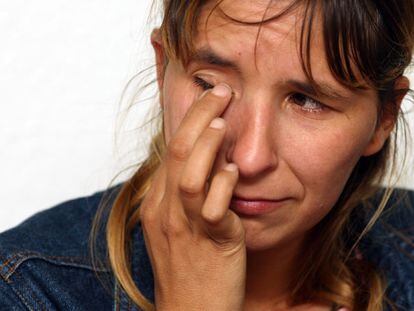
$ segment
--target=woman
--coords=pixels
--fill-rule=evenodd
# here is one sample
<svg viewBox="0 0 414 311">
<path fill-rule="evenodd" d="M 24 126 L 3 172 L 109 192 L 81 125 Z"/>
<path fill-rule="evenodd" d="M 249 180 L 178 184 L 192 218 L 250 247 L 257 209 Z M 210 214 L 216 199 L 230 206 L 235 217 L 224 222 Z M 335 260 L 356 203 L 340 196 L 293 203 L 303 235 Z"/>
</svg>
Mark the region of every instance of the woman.
<svg viewBox="0 0 414 311">
<path fill-rule="evenodd" d="M 58 228 L 59 232 L 41 236 L 51 242 L 42 248 L 46 255 L 28 246 L 16 250 L 10 245 L 25 244 L 24 227 L 2 235 L 3 267 L 0 300 L 9 307 L 81 309 L 109 309 L 112 305 L 91 275 L 91 270 L 115 283 L 115 309 L 131 308 L 170 310 L 372 310 L 414 308 L 413 261 L 403 252 L 414 252 L 406 243 L 400 245 L 400 252 L 381 244 L 386 227 L 407 229 L 414 217 L 405 206 L 387 210 L 391 217 L 381 216 L 393 189 L 380 189 L 387 167 L 393 168 L 396 160 L 391 150 L 390 136 L 397 123 L 402 99 L 409 90 L 409 81 L 402 74 L 410 62 L 413 45 L 414 1 L 408 1 L 277 1 L 168 1 L 164 2 L 163 24 L 150 35 L 156 58 L 157 77 L 163 121 L 158 135 L 154 137 L 150 154 L 131 179 L 113 191 L 94 219 L 92 235 L 95 246 L 93 267 L 85 257 L 84 232 L 89 232 L 91 221 L 102 194 L 68 203 L 22 225 L 40 230 L 75 225 L 74 233 Z M 383 252 L 392 258 L 394 266 L 385 271 L 389 261 L 376 260 Z M 106 245 L 102 245 L 101 229 L 106 231 Z M 380 216 L 384 226 L 373 226 Z M 63 287 L 72 277 L 75 281 L 68 287 Z M 110 269 L 104 263 L 107 251 Z M 42 258 L 37 266 L 31 258 Z M 394 268 L 403 273 L 390 275 Z M 84 268 L 82 280 L 77 277 Z M 396 294 L 402 287 L 408 291 Z"/>
</svg>

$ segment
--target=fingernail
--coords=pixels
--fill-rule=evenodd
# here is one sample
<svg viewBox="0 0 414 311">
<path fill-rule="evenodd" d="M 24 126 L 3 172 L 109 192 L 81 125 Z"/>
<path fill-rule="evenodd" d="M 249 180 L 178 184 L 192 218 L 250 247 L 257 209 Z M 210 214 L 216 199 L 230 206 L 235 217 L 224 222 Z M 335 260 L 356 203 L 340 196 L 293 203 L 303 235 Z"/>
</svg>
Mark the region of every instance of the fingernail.
<svg viewBox="0 0 414 311">
<path fill-rule="evenodd" d="M 229 163 L 229 165 L 228 163 L 224 169 L 228 171 L 234 172 L 238 170 L 237 165 L 233 163 Z"/>
<path fill-rule="evenodd" d="M 221 129 L 225 127 L 225 123 L 224 119 L 220 118 L 216 118 L 212 120 L 209 126 L 209 127 L 217 129 Z"/>
<path fill-rule="evenodd" d="M 213 94 L 220 97 L 225 97 L 231 94 L 231 88 L 227 85 L 222 83 L 215 86 L 212 91 Z"/>
</svg>

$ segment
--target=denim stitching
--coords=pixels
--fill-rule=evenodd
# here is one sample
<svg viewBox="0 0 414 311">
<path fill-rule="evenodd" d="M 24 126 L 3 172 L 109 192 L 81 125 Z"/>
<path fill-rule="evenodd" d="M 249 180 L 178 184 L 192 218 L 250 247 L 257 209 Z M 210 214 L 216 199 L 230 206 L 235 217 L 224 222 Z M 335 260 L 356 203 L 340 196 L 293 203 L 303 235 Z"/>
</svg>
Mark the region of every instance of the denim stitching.
<svg viewBox="0 0 414 311">
<path fill-rule="evenodd" d="M 108 269 L 98 268 L 94 267 L 85 263 L 86 257 L 76 256 L 42 256 L 41 254 L 34 252 L 26 252 L 22 253 L 18 253 L 4 262 L 0 267 L 0 275 L 1 273 L 6 280 L 15 272 L 19 265 L 28 260 L 33 259 L 39 259 L 47 261 L 53 264 L 69 265 L 74 267 L 87 269 L 100 272 L 108 272 Z M 68 262 L 52 262 L 59 259 L 66 259 Z M 7 271 L 1 271 L 5 269 Z"/>
<path fill-rule="evenodd" d="M 9 263 L 13 261 L 17 258 L 19 257 L 26 257 L 35 256 L 41 258 L 61 259 L 66 259 L 71 260 L 75 263 L 76 259 L 80 259 L 78 260 L 81 261 L 81 259 L 85 259 L 87 257 L 75 256 L 43 256 L 39 253 L 35 252 L 21 252 L 14 254 L 12 257 L 6 260 L 5 261 L 0 267 L 1 270 L 4 266 L 9 265 Z M 25 258 L 23 258 L 24 261 Z"/>
<path fill-rule="evenodd" d="M 0 267 L 0 270 L 7 265 L 17 257 L 19 256 L 17 255 L 15 255 L 10 258 L 6 260 L 5 261 Z"/>
<path fill-rule="evenodd" d="M 13 289 L 13 290 L 20 299 L 21 301 L 30 311 L 34 311 L 35 310 L 31 307 L 30 306 L 27 302 L 26 300 L 17 289 Z"/>
<path fill-rule="evenodd" d="M 11 290 L 19 297 L 21 302 L 31 311 L 35 311 L 34 310 L 29 304 L 25 298 L 21 295 L 20 291 L 19 291 L 15 288 L 12 285 L 13 282 L 9 280 L 5 280 L 6 284 L 8 284 Z"/>
<path fill-rule="evenodd" d="M 115 300 L 114 301 L 114 310 L 116 311 L 120 310 L 119 301 L 119 289 L 117 284 L 118 284 L 117 280 L 115 278 L 114 287 L 114 293 L 115 291 L 114 296 Z"/>
<path fill-rule="evenodd" d="M 31 298 L 36 301 L 36 303 L 42 307 L 42 311 L 43 310 L 47 311 L 47 309 L 43 302 L 40 300 L 39 299 L 30 288 L 29 286 L 27 291 L 29 295 L 30 293 Z M 24 281 L 24 277 L 23 276 L 20 272 L 16 271 L 15 274 L 15 276 L 19 278 L 22 282 Z"/>
<path fill-rule="evenodd" d="M 29 305 L 28 301 L 22 293 L 22 292 L 15 287 L 12 286 L 12 284 L 16 282 L 9 280 L 7 282 L 22 301 L 29 310 L 33 310 L 34 311 L 35 309 Z M 24 283 L 24 279 L 21 274 L 16 271 L 15 275 L 16 279 L 16 281 L 19 281 Z M 37 304 L 42 306 L 43 307 L 42 310 L 46 310 L 46 309 L 43 304 L 38 301 L 34 296 L 35 295 L 31 295 L 33 299 Z M 27 293 L 30 290 L 26 290 Z"/>
<path fill-rule="evenodd" d="M 7 281 L 9 277 L 10 276 L 5 274 L 7 274 L 7 270 L 6 273 L 2 273 L 4 272 L 2 271 L 5 266 L 6 268 L 6 264 L 7 266 L 11 260 L 10 259 L 8 260 L 4 260 L 3 257 L 0 256 L 0 261 L 4 261 L 4 263 L 0 268 L 0 275 L 1 275 L 3 279 Z M 15 255 L 14 257 L 16 257 Z"/>
</svg>

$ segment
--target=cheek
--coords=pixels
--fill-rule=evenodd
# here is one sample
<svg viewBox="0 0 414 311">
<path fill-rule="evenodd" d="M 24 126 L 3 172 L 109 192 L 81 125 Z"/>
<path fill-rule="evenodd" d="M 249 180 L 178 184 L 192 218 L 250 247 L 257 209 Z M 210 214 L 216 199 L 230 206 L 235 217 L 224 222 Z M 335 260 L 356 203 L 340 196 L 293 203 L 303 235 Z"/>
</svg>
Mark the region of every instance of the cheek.
<svg viewBox="0 0 414 311">
<path fill-rule="evenodd" d="M 186 113 L 193 103 L 197 95 L 197 91 L 192 82 L 181 76 L 179 72 L 167 68 L 163 88 L 163 100 L 164 98 L 163 107 L 164 126 L 166 145 L 174 135 L 178 128 Z"/>
<path fill-rule="evenodd" d="M 299 140 L 291 137 L 290 144 L 291 148 L 287 149 L 287 153 L 286 160 L 302 185 L 303 191 L 303 198 L 312 206 L 316 206 L 325 210 L 330 209 L 336 201 L 343 189 L 352 171 L 369 141 L 371 135 L 372 125 L 367 123 L 363 126 L 357 126 L 350 124 L 342 125 L 338 123 L 323 130 L 306 130 L 299 134 L 303 138 Z"/>
<path fill-rule="evenodd" d="M 324 181 L 327 182 L 328 177 L 335 179 L 329 182 L 334 182 L 343 179 L 343 175 L 348 173 L 354 165 L 359 157 L 361 149 L 361 147 L 356 140 L 352 140 L 348 135 L 339 133 L 331 133 L 311 138 L 308 138 L 307 143 L 302 145 L 301 151 L 305 161 L 297 163 L 304 163 L 300 166 L 307 178 L 311 177 L 314 182 Z M 305 171 L 303 166 L 306 162 L 308 169 Z"/>
</svg>

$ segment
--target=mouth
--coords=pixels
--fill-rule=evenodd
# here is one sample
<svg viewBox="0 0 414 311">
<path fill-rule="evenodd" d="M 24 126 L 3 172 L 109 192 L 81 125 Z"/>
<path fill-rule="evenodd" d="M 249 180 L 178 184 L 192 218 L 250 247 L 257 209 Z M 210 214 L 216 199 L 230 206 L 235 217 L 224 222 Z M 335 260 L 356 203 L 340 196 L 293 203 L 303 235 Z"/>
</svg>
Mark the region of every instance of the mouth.
<svg viewBox="0 0 414 311">
<path fill-rule="evenodd" d="M 275 200 L 271 200 L 263 198 L 243 198 L 239 196 L 233 196 L 230 205 L 230 209 L 240 216 L 256 216 L 269 213 L 282 207 L 291 198 L 286 198 Z"/>
</svg>

